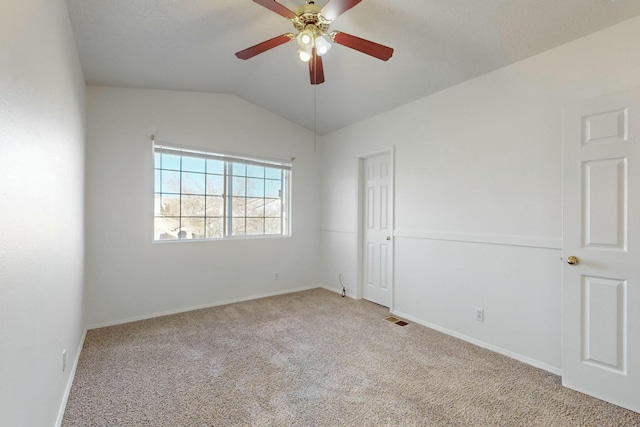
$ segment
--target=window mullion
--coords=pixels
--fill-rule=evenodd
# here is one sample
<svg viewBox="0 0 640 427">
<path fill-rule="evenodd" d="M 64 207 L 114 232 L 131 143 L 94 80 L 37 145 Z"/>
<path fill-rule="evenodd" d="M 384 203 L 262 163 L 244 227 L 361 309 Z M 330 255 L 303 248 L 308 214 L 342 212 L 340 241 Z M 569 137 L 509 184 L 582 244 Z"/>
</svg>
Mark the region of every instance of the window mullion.
<svg viewBox="0 0 640 427">
<path fill-rule="evenodd" d="M 247 233 L 247 215 L 248 193 L 248 173 L 245 164 L 244 183 L 244 234 L 246 237 Z"/>
<path fill-rule="evenodd" d="M 225 189 L 226 193 L 224 198 L 225 206 L 225 220 L 224 218 L 225 227 L 224 236 L 226 237 L 231 235 L 232 225 L 232 208 L 233 204 L 230 198 L 233 193 L 233 181 L 230 177 L 233 172 L 233 167 L 231 162 L 225 162 Z"/>
<path fill-rule="evenodd" d="M 181 240 L 182 233 L 182 215 L 183 209 L 182 204 L 183 200 L 182 187 L 182 162 L 183 158 L 184 157 L 180 156 L 180 160 L 179 181 L 179 208 L 180 206 L 179 213 L 179 220 L 178 239 Z"/>
<path fill-rule="evenodd" d="M 207 239 L 207 228 L 208 230 L 207 223 L 208 219 L 207 212 L 207 184 L 208 180 L 207 169 L 207 163 L 205 159 L 204 165 L 205 163 L 204 176 L 204 187 L 203 191 L 204 203 L 204 210 L 202 215 L 203 221 L 203 238 Z"/>
<path fill-rule="evenodd" d="M 285 177 L 285 171 L 281 169 L 281 177 L 280 202 L 281 206 L 280 207 L 280 233 L 282 233 L 284 229 L 285 209 L 285 188 L 286 184 Z"/>
</svg>

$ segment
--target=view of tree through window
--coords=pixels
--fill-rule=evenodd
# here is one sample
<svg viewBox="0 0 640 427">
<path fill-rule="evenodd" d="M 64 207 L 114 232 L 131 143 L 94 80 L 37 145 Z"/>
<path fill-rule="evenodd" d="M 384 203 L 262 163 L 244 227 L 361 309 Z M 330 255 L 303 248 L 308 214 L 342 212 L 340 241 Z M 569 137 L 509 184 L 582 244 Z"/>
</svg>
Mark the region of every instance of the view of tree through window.
<svg viewBox="0 0 640 427">
<path fill-rule="evenodd" d="M 201 152 L 155 145 L 155 185 L 154 240 L 197 239 L 217 239 L 235 236 L 288 235 L 288 188 L 290 180 L 290 164 L 265 161 L 257 158 Z"/>
</svg>

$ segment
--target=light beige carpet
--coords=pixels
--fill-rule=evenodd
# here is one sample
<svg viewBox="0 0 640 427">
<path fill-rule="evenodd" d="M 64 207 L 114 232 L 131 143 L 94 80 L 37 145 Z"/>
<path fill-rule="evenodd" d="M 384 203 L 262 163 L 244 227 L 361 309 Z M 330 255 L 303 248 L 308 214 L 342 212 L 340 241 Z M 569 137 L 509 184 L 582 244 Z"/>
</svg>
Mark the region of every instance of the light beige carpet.
<svg viewBox="0 0 640 427">
<path fill-rule="evenodd" d="M 89 331 L 82 352 L 63 421 L 63 426 L 467 426 L 640 426 L 640 415 L 561 387 L 557 376 L 418 325 L 399 326 L 382 319 L 389 314 L 386 309 L 368 302 L 351 300 L 325 290 L 318 289 L 174 315 Z"/>
</svg>

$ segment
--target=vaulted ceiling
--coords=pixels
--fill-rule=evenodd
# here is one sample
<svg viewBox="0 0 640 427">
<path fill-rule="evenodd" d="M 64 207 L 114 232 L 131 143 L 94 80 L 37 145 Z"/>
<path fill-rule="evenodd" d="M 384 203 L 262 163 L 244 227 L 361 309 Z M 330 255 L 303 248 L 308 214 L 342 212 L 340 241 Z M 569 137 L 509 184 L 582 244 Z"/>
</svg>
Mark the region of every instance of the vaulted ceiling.
<svg viewBox="0 0 640 427">
<path fill-rule="evenodd" d="M 330 27 L 395 48 L 394 55 L 387 63 L 342 46 L 336 45 L 323 57 L 326 82 L 316 86 L 309 85 L 308 65 L 298 59 L 296 42 L 285 44 L 245 61 L 235 57 L 234 52 L 295 29 L 288 20 L 250 0 L 66 0 L 87 84 L 234 94 L 304 127 L 324 134 L 537 54 L 640 14 L 640 0 L 365 0 L 334 20 Z M 292 10 L 304 4 L 304 0 L 280 0 L 281 4 Z M 317 0 L 317 5 L 323 7 L 328 0 Z"/>
</svg>

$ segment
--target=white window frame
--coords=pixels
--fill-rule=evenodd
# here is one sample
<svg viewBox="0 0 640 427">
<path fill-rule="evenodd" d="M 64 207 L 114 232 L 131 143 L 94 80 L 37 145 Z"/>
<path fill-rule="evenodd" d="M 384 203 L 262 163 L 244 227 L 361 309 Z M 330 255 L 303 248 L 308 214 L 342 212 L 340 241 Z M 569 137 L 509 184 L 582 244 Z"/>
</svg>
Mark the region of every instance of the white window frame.
<svg viewBox="0 0 640 427">
<path fill-rule="evenodd" d="M 259 238 L 272 238 L 289 237 L 291 233 L 291 186 L 292 162 L 283 160 L 241 154 L 222 152 L 211 152 L 177 145 L 154 142 L 153 146 L 154 160 L 154 222 L 153 242 L 171 242 L 213 240 Z M 222 236 L 214 237 L 206 237 L 204 230 L 202 236 L 196 237 L 181 235 L 183 219 L 197 219 L 201 218 L 206 221 L 207 215 L 206 208 L 203 216 L 194 216 L 182 215 L 183 203 L 183 197 L 193 195 L 182 190 L 182 178 L 184 173 L 200 173 L 183 170 L 182 157 L 221 161 L 225 165 L 222 175 L 224 179 L 222 199 L 223 203 L 223 227 Z M 258 177 L 250 177 L 246 171 L 243 175 L 233 175 L 233 164 L 241 164 L 245 166 L 255 166 L 280 170 L 281 187 L 277 198 L 266 197 L 266 193 L 259 197 L 240 196 L 234 193 L 233 185 L 234 177 L 248 179 L 261 179 L 266 182 L 271 181 L 278 182 L 276 178 Z M 265 221 L 277 217 L 267 217 L 264 211 L 268 199 L 281 201 L 280 216 L 280 233 L 266 233 L 266 226 L 263 226 L 263 234 L 234 234 L 233 229 L 234 218 L 244 218 L 246 231 L 247 218 L 261 218 Z M 233 216 L 232 198 L 257 199 L 264 199 L 263 217 Z M 180 196 L 180 216 L 168 216 L 158 215 L 158 195 L 162 201 L 163 195 Z M 156 221 L 163 218 L 178 218 L 180 223 L 177 236 L 162 238 L 156 229 Z M 158 179 L 158 172 L 168 171 L 179 172 L 180 176 L 180 192 L 163 192 L 163 180 L 161 175 Z M 181 157 L 180 169 L 163 169 L 162 164 L 158 165 L 158 153 L 162 159 L 162 154 L 176 155 Z M 211 175 L 205 171 L 205 175 Z"/>
</svg>

